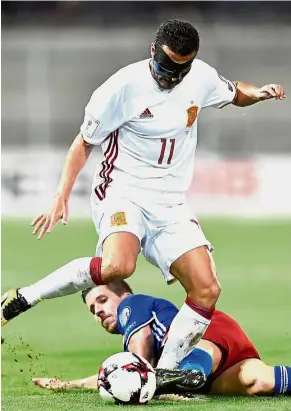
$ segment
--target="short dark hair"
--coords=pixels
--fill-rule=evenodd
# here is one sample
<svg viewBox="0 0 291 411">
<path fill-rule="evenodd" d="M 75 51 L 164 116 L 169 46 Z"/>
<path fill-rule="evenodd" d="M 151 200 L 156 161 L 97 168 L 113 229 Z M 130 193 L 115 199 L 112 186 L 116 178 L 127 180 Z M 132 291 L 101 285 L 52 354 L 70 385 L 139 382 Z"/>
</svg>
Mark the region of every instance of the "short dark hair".
<svg viewBox="0 0 291 411">
<path fill-rule="evenodd" d="M 121 295 L 127 292 L 131 294 L 133 294 L 133 292 L 131 288 L 127 282 L 123 280 L 117 280 L 110 282 L 107 286 L 118 295 Z M 83 290 L 81 293 L 81 297 L 84 303 L 86 303 L 86 298 L 89 292 L 99 286 L 93 286 Z"/>
<path fill-rule="evenodd" d="M 182 20 L 175 19 L 173 20 L 168 20 L 162 23 L 157 30 L 155 42 L 160 46 L 165 45 L 169 47 L 172 51 L 181 55 L 182 56 L 189 54 L 194 51 L 198 51 L 199 47 L 199 35 L 197 31 L 194 26 L 190 23 Z"/>
</svg>

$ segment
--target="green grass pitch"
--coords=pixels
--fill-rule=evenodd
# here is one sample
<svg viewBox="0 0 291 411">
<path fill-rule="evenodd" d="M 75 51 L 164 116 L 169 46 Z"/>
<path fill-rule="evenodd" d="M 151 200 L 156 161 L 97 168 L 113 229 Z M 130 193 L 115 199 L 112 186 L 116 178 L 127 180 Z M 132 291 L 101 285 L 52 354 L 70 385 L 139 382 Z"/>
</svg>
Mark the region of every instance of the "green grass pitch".
<svg viewBox="0 0 291 411">
<path fill-rule="evenodd" d="M 107 356 L 122 349 L 120 336 L 111 336 L 97 326 L 82 303 L 79 294 L 51 301 L 45 301 L 15 320 L 1 331 L 4 341 L 2 348 L 2 406 L 4 411 L 49 411 L 54 410 L 71 411 L 113 409 L 117 406 L 104 405 L 95 391 L 77 391 L 56 393 L 35 387 L 30 381 L 33 376 L 57 376 L 64 379 L 72 379 L 92 375 Z M 215 247 L 215 258 L 223 291 L 218 306 L 239 320 L 255 343 L 265 361 L 271 364 L 291 364 L 290 296 L 291 292 L 291 221 L 266 222 L 248 221 L 224 221 L 206 219 L 201 221 L 204 231 Z M 93 225 L 90 221 L 72 221 L 65 227 L 58 226 L 55 231 L 41 241 L 32 236 L 29 221 L 4 221 L 2 223 L 2 290 L 27 285 L 39 279 L 53 270 L 74 258 L 93 255 L 96 241 Z M 170 407 L 174 410 L 249 411 L 271 410 L 276 411 L 291 410 L 291 398 L 227 398 L 209 397 L 208 401 L 193 403 L 163 403 L 153 400 L 148 406 L 157 411 Z M 135 276 L 129 281 L 136 291 L 165 297 L 180 305 L 184 302 L 184 292 L 178 283 L 166 287 L 158 270 L 149 264 L 141 256 Z M 121 407 L 125 410 L 133 407 Z"/>
</svg>

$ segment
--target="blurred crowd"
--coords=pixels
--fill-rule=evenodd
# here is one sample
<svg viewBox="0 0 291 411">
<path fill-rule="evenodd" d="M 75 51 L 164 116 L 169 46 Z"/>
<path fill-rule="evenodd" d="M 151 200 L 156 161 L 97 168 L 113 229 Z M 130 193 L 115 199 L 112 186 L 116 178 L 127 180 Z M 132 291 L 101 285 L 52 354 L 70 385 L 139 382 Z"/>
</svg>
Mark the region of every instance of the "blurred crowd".
<svg viewBox="0 0 291 411">
<path fill-rule="evenodd" d="M 78 24 L 82 25 L 85 24 L 114 25 L 121 23 L 130 23 L 147 24 L 150 18 L 152 23 L 159 22 L 161 18 L 166 14 L 174 16 L 178 13 L 186 14 L 190 11 L 196 10 L 197 20 L 204 21 L 214 21 L 228 19 L 250 22 L 256 21 L 259 24 L 265 21 L 272 20 L 274 16 L 279 16 L 282 21 L 290 22 L 291 14 L 291 3 L 284 1 L 221 1 L 172 1 L 168 2 L 158 1 L 1 1 L 2 13 L 2 25 L 19 24 L 25 25 Z"/>
</svg>

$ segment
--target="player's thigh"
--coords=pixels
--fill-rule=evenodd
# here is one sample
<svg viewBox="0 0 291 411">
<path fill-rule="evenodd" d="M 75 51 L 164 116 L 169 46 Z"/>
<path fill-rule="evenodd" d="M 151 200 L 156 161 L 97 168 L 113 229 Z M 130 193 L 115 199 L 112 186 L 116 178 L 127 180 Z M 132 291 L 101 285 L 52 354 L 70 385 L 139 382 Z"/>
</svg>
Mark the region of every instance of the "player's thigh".
<svg viewBox="0 0 291 411">
<path fill-rule="evenodd" d="M 274 385 L 273 368 L 268 366 L 260 360 L 255 358 L 251 358 L 242 361 L 234 365 L 223 372 L 212 384 L 210 393 L 214 395 L 242 395 L 246 396 L 271 393 Z"/>
<path fill-rule="evenodd" d="M 217 275 L 215 265 L 209 247 L 205 244 L 191 249 L 180 256 L 171 264 L 170 271 L 173 276 L 178 279 L 187 291 L 204 290 L 208 290 L 218 283 Z"/>
<path fill-rule="evenodd" d="M 200 264 L 207 264 L 211 268 L 211 272 L 215 272 L 210 251 L 212 247 L 205 236 L 199 225 L 190 221 L 169 225 L 163 229 L 153 238 L 145 244 L 144 250 L 144 254 L 147 260 L 159 267 L 166 281 L 169 283 L 177 279 L 180 281 L 186 290 L 190 288 L 191 277 L 193 276 L 193 272 L 196 272 Z M 195 257 L 197 253 L 197 258 Z"/>
<path fill-rule="evenodd" d="M 137 205 L 126 199 L 120 198 L 105 200 L 100 206 L 93 208 L 93 218 L 99 237 L 96 249 L 96 256 L 102 256 L 102 265 L 118 265 L 127 266 L 127 270 L 133 265 L 135 266 L 137 256 L 140 251 L 140 245 L 145 233 L 142 211 Z"/>
</svg>

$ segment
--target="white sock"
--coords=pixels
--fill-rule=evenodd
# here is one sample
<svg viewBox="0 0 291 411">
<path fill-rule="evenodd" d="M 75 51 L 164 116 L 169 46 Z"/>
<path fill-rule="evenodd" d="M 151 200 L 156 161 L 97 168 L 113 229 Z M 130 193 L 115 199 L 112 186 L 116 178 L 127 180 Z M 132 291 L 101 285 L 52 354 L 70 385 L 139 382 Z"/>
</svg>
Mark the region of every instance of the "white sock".
<svg viewBox="0 0 291 411">
<path fill-rule="evenodd" d="M 91 279 L 90 270 L 90 263 L 93 257 L 85 257 L 76 259 L 63 266 L 34 284 L 19 289 L 19 292 L 26 300 L 32 306 L 44 299 L 49 299 L 59 297 L 76 293 L 84 289 L 95 285 Z"/>
<path fill-rule="evenodd" d="M 184 303 L 180 310 L 172 322 L 169 330 L 167 339 L 161 356 L 157 366 L 158 368 L 175 369 L 179 366 L 180 362 L 188 355 L 197 344 L 202 337 L 210 322 L 210 320 L 197 313 L 185 303 Z"/>
</svg>

